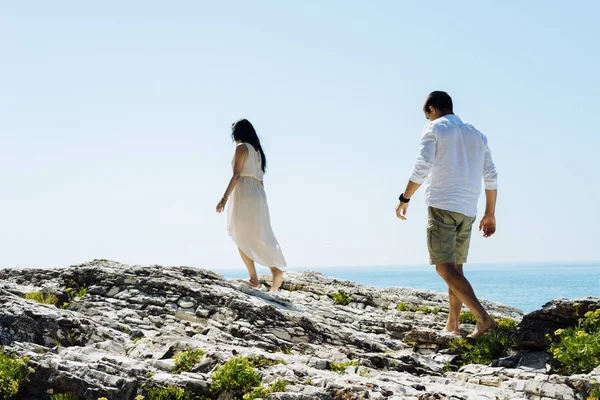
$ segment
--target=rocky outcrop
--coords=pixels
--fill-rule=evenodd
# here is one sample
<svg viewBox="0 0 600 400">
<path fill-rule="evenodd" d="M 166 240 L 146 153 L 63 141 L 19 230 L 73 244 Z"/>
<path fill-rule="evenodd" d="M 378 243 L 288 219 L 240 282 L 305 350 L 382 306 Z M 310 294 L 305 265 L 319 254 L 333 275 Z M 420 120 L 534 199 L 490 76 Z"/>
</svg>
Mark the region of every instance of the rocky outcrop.
<svg viewBox="0 0 600 400">
<path fill-rule="evenodd" d="M 547 335 L 552 333 L 559 329 L 562 329 L 577 325 L 578 319 L 583 317 L 588 311 L 592 311 L 600 308 L 600 299 L 590 297 L 575 301 L 564 299 L 559 299 L 553 300 L 544 305 L 542 309 L 527 314 L 517 328 L 515 338 L 520 347 L 545 350 L 551 345 Z"/>
<path fill-rule="evenodd" d="M 287 274 L 282 290 L 275 295 L 250 288 L 209 271 L 186 267 L 130 266 L 104 260 L 61 269 L 35 270 L 0 270 L 0 342 L 9 350 L 28 358 L 35 372 L 20 396 L 24 399 L 47 399 L 49 392 L 72 392 L 85 399 L 133 400 L 147 381 L 159 385 L 173 384 L 202 395 L 213 396 L 209 390 L 215 367 L 234 357 L 242 356 L 275 359 L 258 369 L 265 384 L 282 378 L 292 383 L 285 392 L 269 394 L 268 399 L 581 399 L 590 388 L 591 380 L 600 378 L 597 371 L 587 375 L 568 377 L 547 374 L 544 368 L 546 353 L 534 350 L 541 347 L 523 340 L 525 347 L 515 350 L 512 359 L 497 360 L 495 366 L 469 365 L 456 372 L 446 372 L 457 356 L 448 350 L 449 337 L 437 333 L 444 327 L 446 314 L 439 311 L 448 305 L 444 294 L 405 288 L 378 289 L 309 272 Z M 190 349 L 203 349 L 207 354 L 188 372 L 173 374 L 175 353 Z M 561 301 L 549 304 L 534 317 L 525 315 L 524 321 L 552 320 L 574 302 Z M 495 317 L 521 319 L 521 310 L 495 303 L 483 302 Z M 35 291 L 55 294 L 62 308 L 23 299 L 24 294 Z M 599 307 L 597 299 L 580 300 L 580 309 Z M 401 303 L 410 308 L 422 306 L 421 311 L 397 311 L 396 306 Z M 522 335 L 538 326 L 518 330 Z M 474 328 L 465 324 L 465 334 Z M 72 295 L 80 290 L 80 297 Z"/>
</svg>

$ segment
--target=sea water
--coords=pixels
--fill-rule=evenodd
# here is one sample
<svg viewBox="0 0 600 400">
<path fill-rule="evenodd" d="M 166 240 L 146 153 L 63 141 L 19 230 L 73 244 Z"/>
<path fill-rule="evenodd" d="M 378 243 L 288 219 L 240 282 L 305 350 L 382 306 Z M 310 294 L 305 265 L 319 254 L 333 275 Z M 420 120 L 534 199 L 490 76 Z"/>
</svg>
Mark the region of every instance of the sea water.
<svg viewBox="0 0 600 400">
<path fill-rule="evenodd" d="M 541 308 L 547 302 L 556 298 L 580 298 L 588 296 L 600 297 L 600 262 L 588 263 L 546 263 L 524 264 L 465 264 L 464 270 L 478 297 L 516 307 L 528 312 Z M 434 267 L 426 265 L 419 266 L 395 266 L 292 268 L 286 269 L 290 271 L 316 271 L 328 276 L 340 278 L 371 286 L 383 288 L 393 286 L 430 290 L 447 293 L 447 286 L 437 274 Z M 246 277 L 247 273 L 244 268 L 217 271 L 227 277 Z M 268 269 L 259 267 L 259 275 L 269 273 Z"/>
</svg>

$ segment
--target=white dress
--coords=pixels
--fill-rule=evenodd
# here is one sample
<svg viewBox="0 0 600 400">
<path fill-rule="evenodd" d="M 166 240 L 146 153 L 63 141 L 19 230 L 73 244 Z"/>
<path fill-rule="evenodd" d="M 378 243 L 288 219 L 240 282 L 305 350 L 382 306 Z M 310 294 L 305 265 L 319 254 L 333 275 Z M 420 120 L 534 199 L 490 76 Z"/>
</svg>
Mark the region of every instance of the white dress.
<svg viewBox="0 0 600 400">
<path fill-rule="evenodd" d="M 233 240 L 242 252 L 257 263 L 266 266 L 285 267 L 286 263 L 281 249 L 271 227 L 270 218 L 266 195 L 262 184 L 263 174 L 261 167 L 261 153 L 248 143 L 241 143 L 237 146 L 245 145 L 248 149 L 248 156 L 244 163 L 239 179 L 229 199 L 228 206 L 228 231 Z"/>
</svg>

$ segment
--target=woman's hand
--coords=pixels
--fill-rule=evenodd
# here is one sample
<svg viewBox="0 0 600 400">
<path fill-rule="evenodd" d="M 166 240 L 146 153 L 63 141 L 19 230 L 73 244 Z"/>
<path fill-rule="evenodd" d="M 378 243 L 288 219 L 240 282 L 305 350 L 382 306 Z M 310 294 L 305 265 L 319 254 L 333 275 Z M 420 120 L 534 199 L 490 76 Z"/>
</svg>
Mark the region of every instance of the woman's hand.
<svg viewBox="0 0 600 400">
<path fill-rule="evenodd" d="M 223 212 L 224 208 L 225 208 L 226 202 L 227 201 L 224 197 L 217 205 L 216 208 L 216 212 L 219 213 Z"/>
</svg>

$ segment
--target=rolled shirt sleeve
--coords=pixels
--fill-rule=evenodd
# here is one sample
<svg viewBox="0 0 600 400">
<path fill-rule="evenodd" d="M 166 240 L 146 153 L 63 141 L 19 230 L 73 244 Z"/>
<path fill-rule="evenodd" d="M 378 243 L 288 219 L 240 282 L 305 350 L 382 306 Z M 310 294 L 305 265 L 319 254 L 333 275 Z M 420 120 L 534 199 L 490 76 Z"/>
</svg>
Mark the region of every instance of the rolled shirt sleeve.
<svg viewBox="0 0 600 400">
<path fill-rule="evenodd" d="M 484 160 L 483 173 L 484 185 L 486 190 L 493 190 L 497 189 L 498 183 L 498 176 L 495 165 L 494 165 L 491 154 L 491 151 L 487 143 L 487 138 L 485 138 L 485 153 Z"/>
<path fill-rule="evenodd" d="M 410 181 L 421 185 L 426 180 L 432 169 L 436 151 L 437 140 L 435 134 L 433 125 L 429 122 L 424 128 L 422 134 L 419 153 L 415 166 L 410 177 Z"/>
</svg>

